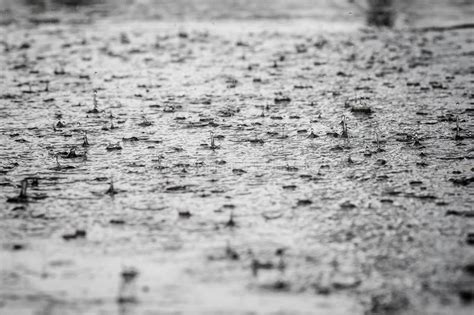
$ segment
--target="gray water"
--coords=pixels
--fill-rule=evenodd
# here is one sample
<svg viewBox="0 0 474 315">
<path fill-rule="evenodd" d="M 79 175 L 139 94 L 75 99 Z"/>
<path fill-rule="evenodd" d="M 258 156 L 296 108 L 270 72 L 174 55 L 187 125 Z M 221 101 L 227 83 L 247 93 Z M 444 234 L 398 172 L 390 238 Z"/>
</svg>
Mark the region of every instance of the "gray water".
<svg viewBox="0 0 474 315">
<path fill-rule="evenodd" d="M 4 1 L 1 21 L 0 158 L 0 314 L 454 314 L 468 314 L 472 305 L 473 283 L 472 165 L 472 53 L 474 46 L 471 28 L 427 29 L 468 23 L 474 7 L 467 2 L 440 2 L 430 6 L 421 0 L 407 7 L 397 1 L 392 28 L 367 26 L 369 9 L 342 1 L 227 1 L 138 1 L 132 2 L 77 1 L 73 7 L 53 1 Z M 18 198 L 22 179 L 28 183 L 26 197 Z M 85 133 L 90 146 L 83 146 Z"/>
</svg>

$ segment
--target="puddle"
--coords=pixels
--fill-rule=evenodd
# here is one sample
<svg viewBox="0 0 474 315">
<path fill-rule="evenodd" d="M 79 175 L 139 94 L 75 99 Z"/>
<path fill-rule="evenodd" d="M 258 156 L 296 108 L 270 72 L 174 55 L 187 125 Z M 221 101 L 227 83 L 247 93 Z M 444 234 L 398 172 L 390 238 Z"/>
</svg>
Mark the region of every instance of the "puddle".
<svg viewBox="0 0 474 315">
<path fill-rule="evenodd" d="M 296 2 L 204 1 L 144 3 L 125 6 L 99 1 L 73 1 L 61 6 L 56 2 L 3 3 L 1 32 L 0 153 L 0 312 L 20 314 L 136 314 L 157 313 L 304 314 L 423 313 L 434 308 L 442 314 L 463 313 L 472 303 L 472 205 L 472 126 L 471 53 L 474 48 L 469 29 L 412 30 L 429 24 L 429 16 L 441 16 L 443 26 L 463 21 L 473 9 L 465 4 L 426 7 L 420 0 L 411 7 L 421 17 L 414 24 L 397 3 L 395 17 L 385 16 L 385 9 L 358 10 L 352 3 L 300 1 Z M 125 298 L 119 301 L 120 280 L 136 270 Z M 386 7 L 392 1 L 372 1 Z"/>
</svg>

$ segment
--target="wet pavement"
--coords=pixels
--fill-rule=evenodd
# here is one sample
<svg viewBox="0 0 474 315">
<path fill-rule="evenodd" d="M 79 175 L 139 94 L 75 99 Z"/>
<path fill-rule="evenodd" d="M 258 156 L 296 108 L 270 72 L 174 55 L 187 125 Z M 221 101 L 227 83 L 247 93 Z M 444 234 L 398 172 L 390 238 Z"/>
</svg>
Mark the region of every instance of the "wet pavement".
<svg viewBox="0 0 474 315">
<path fill-rule="evenodd" d="M 81 1 L 60 6 L 57 1 L 4 2 L 1 15 L 0 94 L 0 314 L 469 314 L 474 294 L 473 158 L 473 91 L 472 86 L 474 40 L 468 18 L 474 9 L 467 1 L 427 6 L 426 1 L 386 3 L 381 10 L 346 2 L 312 1 L 237 1 L 145 1 L 126 6 L 121 2 Z"/>
</svg>

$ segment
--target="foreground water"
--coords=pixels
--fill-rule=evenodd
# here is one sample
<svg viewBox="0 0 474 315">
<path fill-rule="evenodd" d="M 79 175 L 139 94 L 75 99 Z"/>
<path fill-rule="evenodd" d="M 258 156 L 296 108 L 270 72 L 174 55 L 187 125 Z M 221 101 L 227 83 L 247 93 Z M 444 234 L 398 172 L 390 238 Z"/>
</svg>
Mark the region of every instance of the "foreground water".
<svg viewBox="0 0 474 315">
<path fill-rule="evenodd" d="M 266 17 L 264 3 L 253 7 L 237 2 L 192 1 L 196 6 L 181 14 L 186 6 L 166 2 L 158 18 L 154 5 L 130 9 L 88 6 L 75 11 L 63 7 L 32 13 L 32 7 L 10 6 L 3 16 L 1 65 L 0 126 L 1 135 L 0 314 L 337 314 L 392 313 L 469 314 L 473 297 L 473 252 L 472 75 L 473 38 L 471 29 L 421 29 L 430 25 L 426 10 L 414 24 L 401 10 L 394 30 L 364 27 L 365 19 L 360 13 L 348 14 L 348 7 L 315 6 L 301 0 L 293 7 L 279 1 Z M 460 4 L 446 7 L 442 26 L 459 25 L 473 7 Z M 21 180 L 28 184 L 27 194 L 19 197 Z"/>
</svg>

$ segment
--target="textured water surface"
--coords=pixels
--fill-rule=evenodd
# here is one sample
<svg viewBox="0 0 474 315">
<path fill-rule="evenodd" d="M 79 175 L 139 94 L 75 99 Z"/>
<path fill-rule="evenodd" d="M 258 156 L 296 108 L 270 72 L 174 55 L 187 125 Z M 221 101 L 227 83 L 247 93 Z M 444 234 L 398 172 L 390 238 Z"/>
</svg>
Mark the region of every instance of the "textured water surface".
<svg viewBox="0 0 474 315">
<path fill-rule="evenodd" d="M 0 83 L 0 314 L 258 314 L 469 313 L 473 297 L 473 200 L 472 85 L 474 40 L 471 29 L 428 30 L 430 13 L 437 11 L 417 3 L 424 11 L 400 12 L 395 29 L 365 27 L 362 12 L 346 3 L 279 2 L 270 7 L 263 2 L 231 1 L 149 2 L 128 7 L 101 3 L 77 8 L 56 7 L 53 0 L 45 9 L 4 2 Z M 466 21 L 472 6 L 461 2 L 439 8 L 444 27 Z M 18 198 L 21 180 L 28 182 L 27 198 Z M 421 16 L 412 24 L 409 16 Z"/>
</svg>

